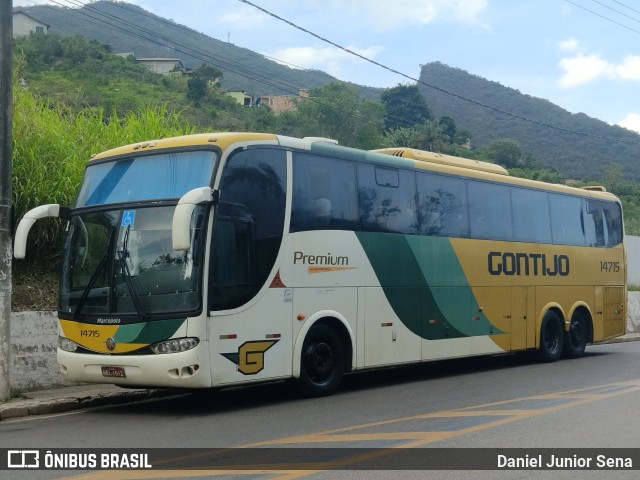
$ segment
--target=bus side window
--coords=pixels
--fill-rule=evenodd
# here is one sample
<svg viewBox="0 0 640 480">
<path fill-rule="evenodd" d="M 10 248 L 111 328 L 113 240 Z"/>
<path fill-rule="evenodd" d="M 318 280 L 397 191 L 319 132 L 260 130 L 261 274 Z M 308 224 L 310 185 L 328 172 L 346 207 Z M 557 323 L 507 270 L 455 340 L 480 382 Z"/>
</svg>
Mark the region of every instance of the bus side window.
<svg viewBox="0 0 640 480">
<path fill-rule="evenodd" d="M 558 194 L 553 193 L 549 195 L 551 211 L 551 219 L 553 242 L 554 244 L 575 245 L 581 246 L 587 245 L 581 212 L 583 210 L 581 198 Z"/>
<path fill-rule="evenodd" d="M 585 207 L 582 212 L 582 220 L 587 246 L 603 246 L 606 244 L 605 239 L 605 234 L 601 208 L 598 204 L 599 202 L 592 200 L 585 200 Z"/>
<path fill-rule="evenodd" d="M 623 240 L 622 217 L 621 209 L 617 203 L 607 203 L 603 202 L 603 210 L 604 221 L 607 231 L 607 246 L 612 247 L 620 244 Z"/>
<path fill-rule="evenodd" d="M 549 201 L 547 192 L 518 188 L 512 188 L 511 194 L 513 211 L 514 233 L 514 239 L 518 241 L 542 243 L 552 243 L 550 216 Z"/>
<path fill-rule="evenodd" d="M 589 242 L 588 245 L 612 247 L 621 243 L 623 238 L 622 225 L 622 215 L 620 207 L 617 203 L 590 199 L 585 202 L 587 205 L 585 215 L 587 218 L 587 225 L 594 224 L 590 228 L 595 229 L 595 241 Z"/>
<path fill-rule="evenodd" d="M 461 179 L 447 176 L 428 173 L 418 172 L 417 177 L 419 224 L 420 234 L 425 235 L 463 237 L 469 237 L 469 228 L 467 210 L 467 198 L 465 182 Z"/>
<path fill-rule="evenodd" d="M 472 238 L 504 240 L 513 238 L 512 216 L 511 210 L 510 190 L 507 186 L 475 181 L 469 181 L 468 185 L 469 205 L 469 215 Z"/>
<path fill-rule="evenodd" d="M 415 234 L 419 233 L 418 227 L 415 176 L 415 172 L 401 169 L 394 169 L 364 164 L 358 164 L 359 203 L 361 223 L 364 230 Z"/>
<path fill-rule="evenodd" d="M 345 230 L 358 230 L 355 170 L 355 164 L 349 161 L 339 160 L 301 153 L 296 153 L 294 159 L 294 183 L 291 222 L 290 228 L 292 232 L 320 229 Z"/>
</svg>

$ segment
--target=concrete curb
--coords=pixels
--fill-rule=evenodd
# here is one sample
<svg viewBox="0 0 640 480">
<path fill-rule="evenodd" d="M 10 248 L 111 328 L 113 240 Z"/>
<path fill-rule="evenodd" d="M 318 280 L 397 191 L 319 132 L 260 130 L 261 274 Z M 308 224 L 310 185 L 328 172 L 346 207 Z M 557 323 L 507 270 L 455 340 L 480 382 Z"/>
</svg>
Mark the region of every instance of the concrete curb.
<svg viewBox="0 0 640 480">
<path fill-rule="evenodd" d="M 115 386 L 110 386 L 113 390 L 105 393 L 93 391 L 89 386 L 85 392 L 81 390 L 76 393 L 65 393 L 65 388 L 38 393 L 42 398 L 16 398 L 0 404 L 0 421 L 8 419 L 34 415 L 53 414 L 88 408 L 93 408 L 103 406 L 109 406 L 130 403 L 156 398 L 160 398 L 175 395 L 176 391 L 164 390 L 139 390 L 127 391 Z M 47 392 L 53 392 L 48 397 Z"/>
</svg>

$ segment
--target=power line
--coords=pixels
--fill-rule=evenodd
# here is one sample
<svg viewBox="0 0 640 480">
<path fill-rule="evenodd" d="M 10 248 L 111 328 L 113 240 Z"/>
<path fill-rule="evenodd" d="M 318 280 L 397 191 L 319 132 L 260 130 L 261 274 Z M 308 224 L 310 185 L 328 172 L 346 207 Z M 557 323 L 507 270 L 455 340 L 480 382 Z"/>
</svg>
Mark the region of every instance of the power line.
<svg viewBox="0 0 640 480">
<path fill-rule="evenodd" d="M 143 10 L 138 10 L 131 8 L 127 3 L 115 3 L 114 5 L 129 12 L 138 14 L 151 19 L 171 26 L 175 28 L 179 28 L 202 36 L 208 39 L 212 38 L 204 34 L 186 26 L 169 21 L 162 17 L 160 17 L 150 14 Z M 259 54 L 263 57 L 278 63 L 287 65 L 300 70 L 319 76 L 325 77 L 333 81 L 338 80 L 325 72 L 308 69 L 292 63 L 263 54 Z M 413 122 L 409 120 L 396 117 L 391 117 L 399 122 L 409 126 L 413 125 Z M 378 94 L 378 89 L 366 86 L 358 86 L 360 87 Z M 423 107 L 405 99 L 400 100 L 409 105 Z M 66 0 L 70 2 L 74 0 Z"/>
<path fill-rule="evenodd" d="M 82 20 L 97 24 L 101 24 L 141 39 L 220 67 L 238 75 L 278 90 L 283 90 L 293 96 L 300 98 L 299 91 L 304 88 L 292 85 L 282 80 L 264 76 L 248 67 L 228 60 L 191 44 L 176 39 L 144 28 L 137 24 L 118 16 L 106 12 L 87 3 L 76 0 L 49 0 L 61 8 L 68 8 L 63 2 L 72 5 L 84 7 L 80 9 L 71 8 L 69 13 L 76 18 L 87 17 Z M 129 5 L 117 2 L 110 4 L 119 8 L 143 17 L 197 34 L 209 39 L 210 37 L 185 26 L 170 21 L 147 12 L 142 9 L 133 9 Z M 276 62 L 287 64 L 314 74 L 337 80 L 324 72 L 306 69 L 274 58 Z M 410 127 L 416 123 L 412 120 L 386 115 L 398 124 Z M 318 97 L 308 96 L 303 98 L 318 102 Z M 412 102 L 402 99 L 406 104 L 414 106 L 421 106 Z M 41 6 L 57 11 L 55 7 L 46 4 Z M 368 121 L 364 115 L 356 112 L 356 116 Z M 370 87 L 362 87 L 377 93 L 377 89 Z M 117 23 L 111 23 L 111 19 Z M 126 29 L 131 27 L 133 31 Z"/>
<path fill-rule="evenodd" d="M 236 64 L 190 44 L 181 42 L 173 38 L 162 35 L 134 24 L 125 19 L 108 13 L 78 0 L 49 0 L 53 3 L 68 10 L 68 5 L 82 6 L 81 9 L 70 8 L 67 14 L 98 25 L 104 25 L 124 33 L 189 56 L 221 68 L 262 84 L 281 90 L 287 91 L 293 96 L 302 98 L 299 94 L 301 88 L 285 83 L 280 80 L 274 81 L 269 77 L 264 76 L 244 66 Z M 332 105 L 316 97 L 309 96 L 303 98 L 334 109 Z M 375 121 L 356 111 L 354 115 L 369 123 Z M 144 16 L 161 22 L 170 23 L 162 18 L 144 14 Z M 409 125 L 414 124 L 408 120 L 395 117 L 397 122 Z M 49 8 L 57 12 L 56 8 L 45 4 L 40 6 Z M 141 13 L 134 10 L 127 9 L 134 13 Z M 193 30 L 182 27 L 186 30 L 193 32 Z M 133 32 L 127 28 L 134 28 Z M 60 2 L 66 1 L 66 5 Z M 112 23 L 112 19 L 118 23 Z"/>
<path fill-rule="evenodd" d="M 133 13 L 139 14 L 150 19 L 176 27 L 202 36 L 209 39 L 209 37 L 188 27 L 170 22 L 164 18 L 149 14 L 143 10 L 141 11 L 130 8 L 128 4 L 114 3 L 115 6 Z M 256 77 L 245 76 L 251 79 L 276 88 L 282 88 L 285 86 L 292 89 L 288 92 L 300 98 L 298 94 L 300 87 L 296 87 L 279 80 L 280 85 L 274 84 L 269 77 L 261 77 L 250 69 L 245 68 L 245 70 L 253 73 Z M 118 17 L 104 12 L 78 0 L 64 0 L 62 1 L 73 2 L 77 5 L 81 5 L 88 9 L 115 19 L 120 22 L 123 22 L 135 28 L 142 28 L 135 24 Z M 191 49 L 229 65 L 236 65 L 232 63 L 230 64 L 210 52 L 201 51 L 190 43 L 176 43 L 184 48 Z M 277 62 L 287 64 L 299 69 L 336 80 L 325 72 L 312 71 L 278 59 L 262 55 L 263 57 L 271 59 Z M 387 116 L 400 124 L 408 126 L 412 126 L 416 123 L 408 119 L 401 118 L 394 116 Z M 161 39 L 168 41 L 175 41 L 175 39 L 161 35 L 146 29 L 141 29 L 147 34 L 152 35 L 156 35 Z M 416 104 L 405 99 L 400 100 L 408 105 L 422 107 L 422 105 Z M 242 76 L 242 73 L 227 66 L 227 69 Z M 162 45 L 168 48 L 173 49 L 172 45 Z M 377 90 L 370 87 L 363 87 L 369 90 Z M 307 98 L 315 98 L 313 97 L 304 97 Z M 177 50 L 184 54 L 181 50 Z"/>
<path fill-rule="evenodd" d="M 202 51 L 197 47 L 157 33 L 134 24 L 120 17 L 114 16 L 93 7 L 90 4 L 72 0 L 66 0 L 68 4 L 83 6 L 88 11 L 102 17 L 102 19 L 89 14 L 81 10 L 75 10 L 79 14 L 88 17 L 117 30 L 141 39 L 149 41 L 158 45 L 195 58 L 204 62 L 211 63 L 215 66 L 221 66 L 232 72 L 245 77 L 262 83 L 278 89 L 289 89 L 290 93 L 297 94 L 298 90 L 293 91 L 296 87 L 282 83 L 278 84 L 269 78 L 247 68 L 227 61 L 209 52 Z M 65 6 L 55 0 L 50 0 L 58 5 Z M 109 17 L 119 23 L 113 23 L 109 21 Z"/>
<path fill-rule="evenodd" d="M 621 2 L 616 0 L 611 0 L 618 4 L 632 11 L 640 14 L 640 11 L 636 10 Z"/>
<path fill-rule="evenodd" d="M 636 33 L 640 33 L 640 31 L 623 24 L 594 11 L 576 3 L 570 0 L 564 0 L 567 2 L 592 14 L 608 21 L 624 28 L 631 31 Z"/>
<path fill-rule="evenodd" d="M 222 65 L 228 70 L 239 75 L 269 86 L 286 90 L 287 88 L 296 89 L 292 94 L 298 96 L 300 88 L 284 83 L 276 83 L 271 79 L 263 76 L 244 67 L 239 67 L 233 63 L 201 50 L 190 44 L 180 42 L 173 38 L 167 37 L 145 29 L 122 18 L 109 14 L 77 0 L 65 0 L 70 4 L 79 5 L 104 17 L 109 17 L 144 33 L 144 35 L 124 29 L 119 25 L 102 20 L 79 10 L 77 12 L 91 19 L 90 22 L 103 24 L 128 34 L 187 55 L 205 62 Z M 246 0 L 238 0 L 269 15 L 346 52 L 417 83 L 484 108 L 537 125 L 569 133 L 605 140 L 635 145 L 635 142 L 582 132 L 535 120 L 494 107 L 427 83 L 398 71 L 350 50 L 270 12 Z M 169 23 L 194 33 L 195 30 L 170 22 L 162 18 L 128 8 L 119 3 L 114 3 L 119 7 L 161 22 Z M 411 120 L 394 117 L 390 117 L 399 123 L 403 123 L 409 126 L 415 124 Z M 313 101 L 320 101 L 314 97 L 306 97 Z M 64 7 L 59 1 L 51 0 L 58 5 Z M 356 114 L 361 118 L 367 119 L 363 115 Z M 168 43 L 160 43 L 156 38 Z"/>
<path fill-rule="evenodd" d="M 237 0 L 240 2 L 253 7 L 272 17 L 316 38 L 363 60 L 405 78 L 445 94 L 476 105 L 526 122 L 560 131 L 603 140 L 612 141 L 634 145 L 639 143 L 630 141 L 597 135 L 585 132 L 580 132 L 544 122 L 535 120 L 468 98 L 456 93 L 422 81 L 367 57 L 334 42 L 271 12 L 247 0 Z M 569 0 L 565 0 L 570 3 L 574 3 Z"/>
<path fill-rule="evenodd" d="M 637 19 L 631 16 L 617 10 L 612 7 L 605 4 L 597 0 L 592 0 L 593 2 L 598 4 L 612 11 L 629 19 L 636 22 L 640 23 L 640 20 Z"/>
</svg>

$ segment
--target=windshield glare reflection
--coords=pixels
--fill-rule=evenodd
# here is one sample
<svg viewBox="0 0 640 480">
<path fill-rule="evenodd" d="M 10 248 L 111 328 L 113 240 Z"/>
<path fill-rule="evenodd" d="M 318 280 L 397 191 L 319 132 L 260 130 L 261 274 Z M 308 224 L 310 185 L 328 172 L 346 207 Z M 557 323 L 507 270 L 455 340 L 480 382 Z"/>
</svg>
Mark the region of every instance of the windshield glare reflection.
<svg viewBox="0 0 640 480">
<path fill-rule="evenodd" d="M 194 215 L 193 241 L 190 250 L 177 252 L 172 249 L 171 238 L 171 228 L 174 206 L 157 207 L 93 212 L 75 216 L 71 219 L 64 252 L 60 302 L 60 311 L 77 317 L 81 315 L 134 315 L 148 317 L 158 314 L 195 311 L 200 305 L 199 283 L 201 263 L 199 259 L 201 233 L 205 207 L 198 207 Z"/>
</svg>

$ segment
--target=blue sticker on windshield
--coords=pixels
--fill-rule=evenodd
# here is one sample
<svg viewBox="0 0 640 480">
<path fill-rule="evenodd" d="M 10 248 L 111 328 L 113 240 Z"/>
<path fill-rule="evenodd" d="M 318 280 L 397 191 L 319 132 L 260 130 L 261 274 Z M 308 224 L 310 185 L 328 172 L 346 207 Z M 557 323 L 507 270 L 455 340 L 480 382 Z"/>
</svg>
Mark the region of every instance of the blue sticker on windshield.
<svg viewBox="0 0 640 480">
<path fill-rule="evenodd" d="M 125 210 L 122 215 L 122 219 L 121 226 L 125 227 L 128 226 L 133 226 L 135 221 L 135 217 L 136 213 L 135 210 Z"/>
</svg>

